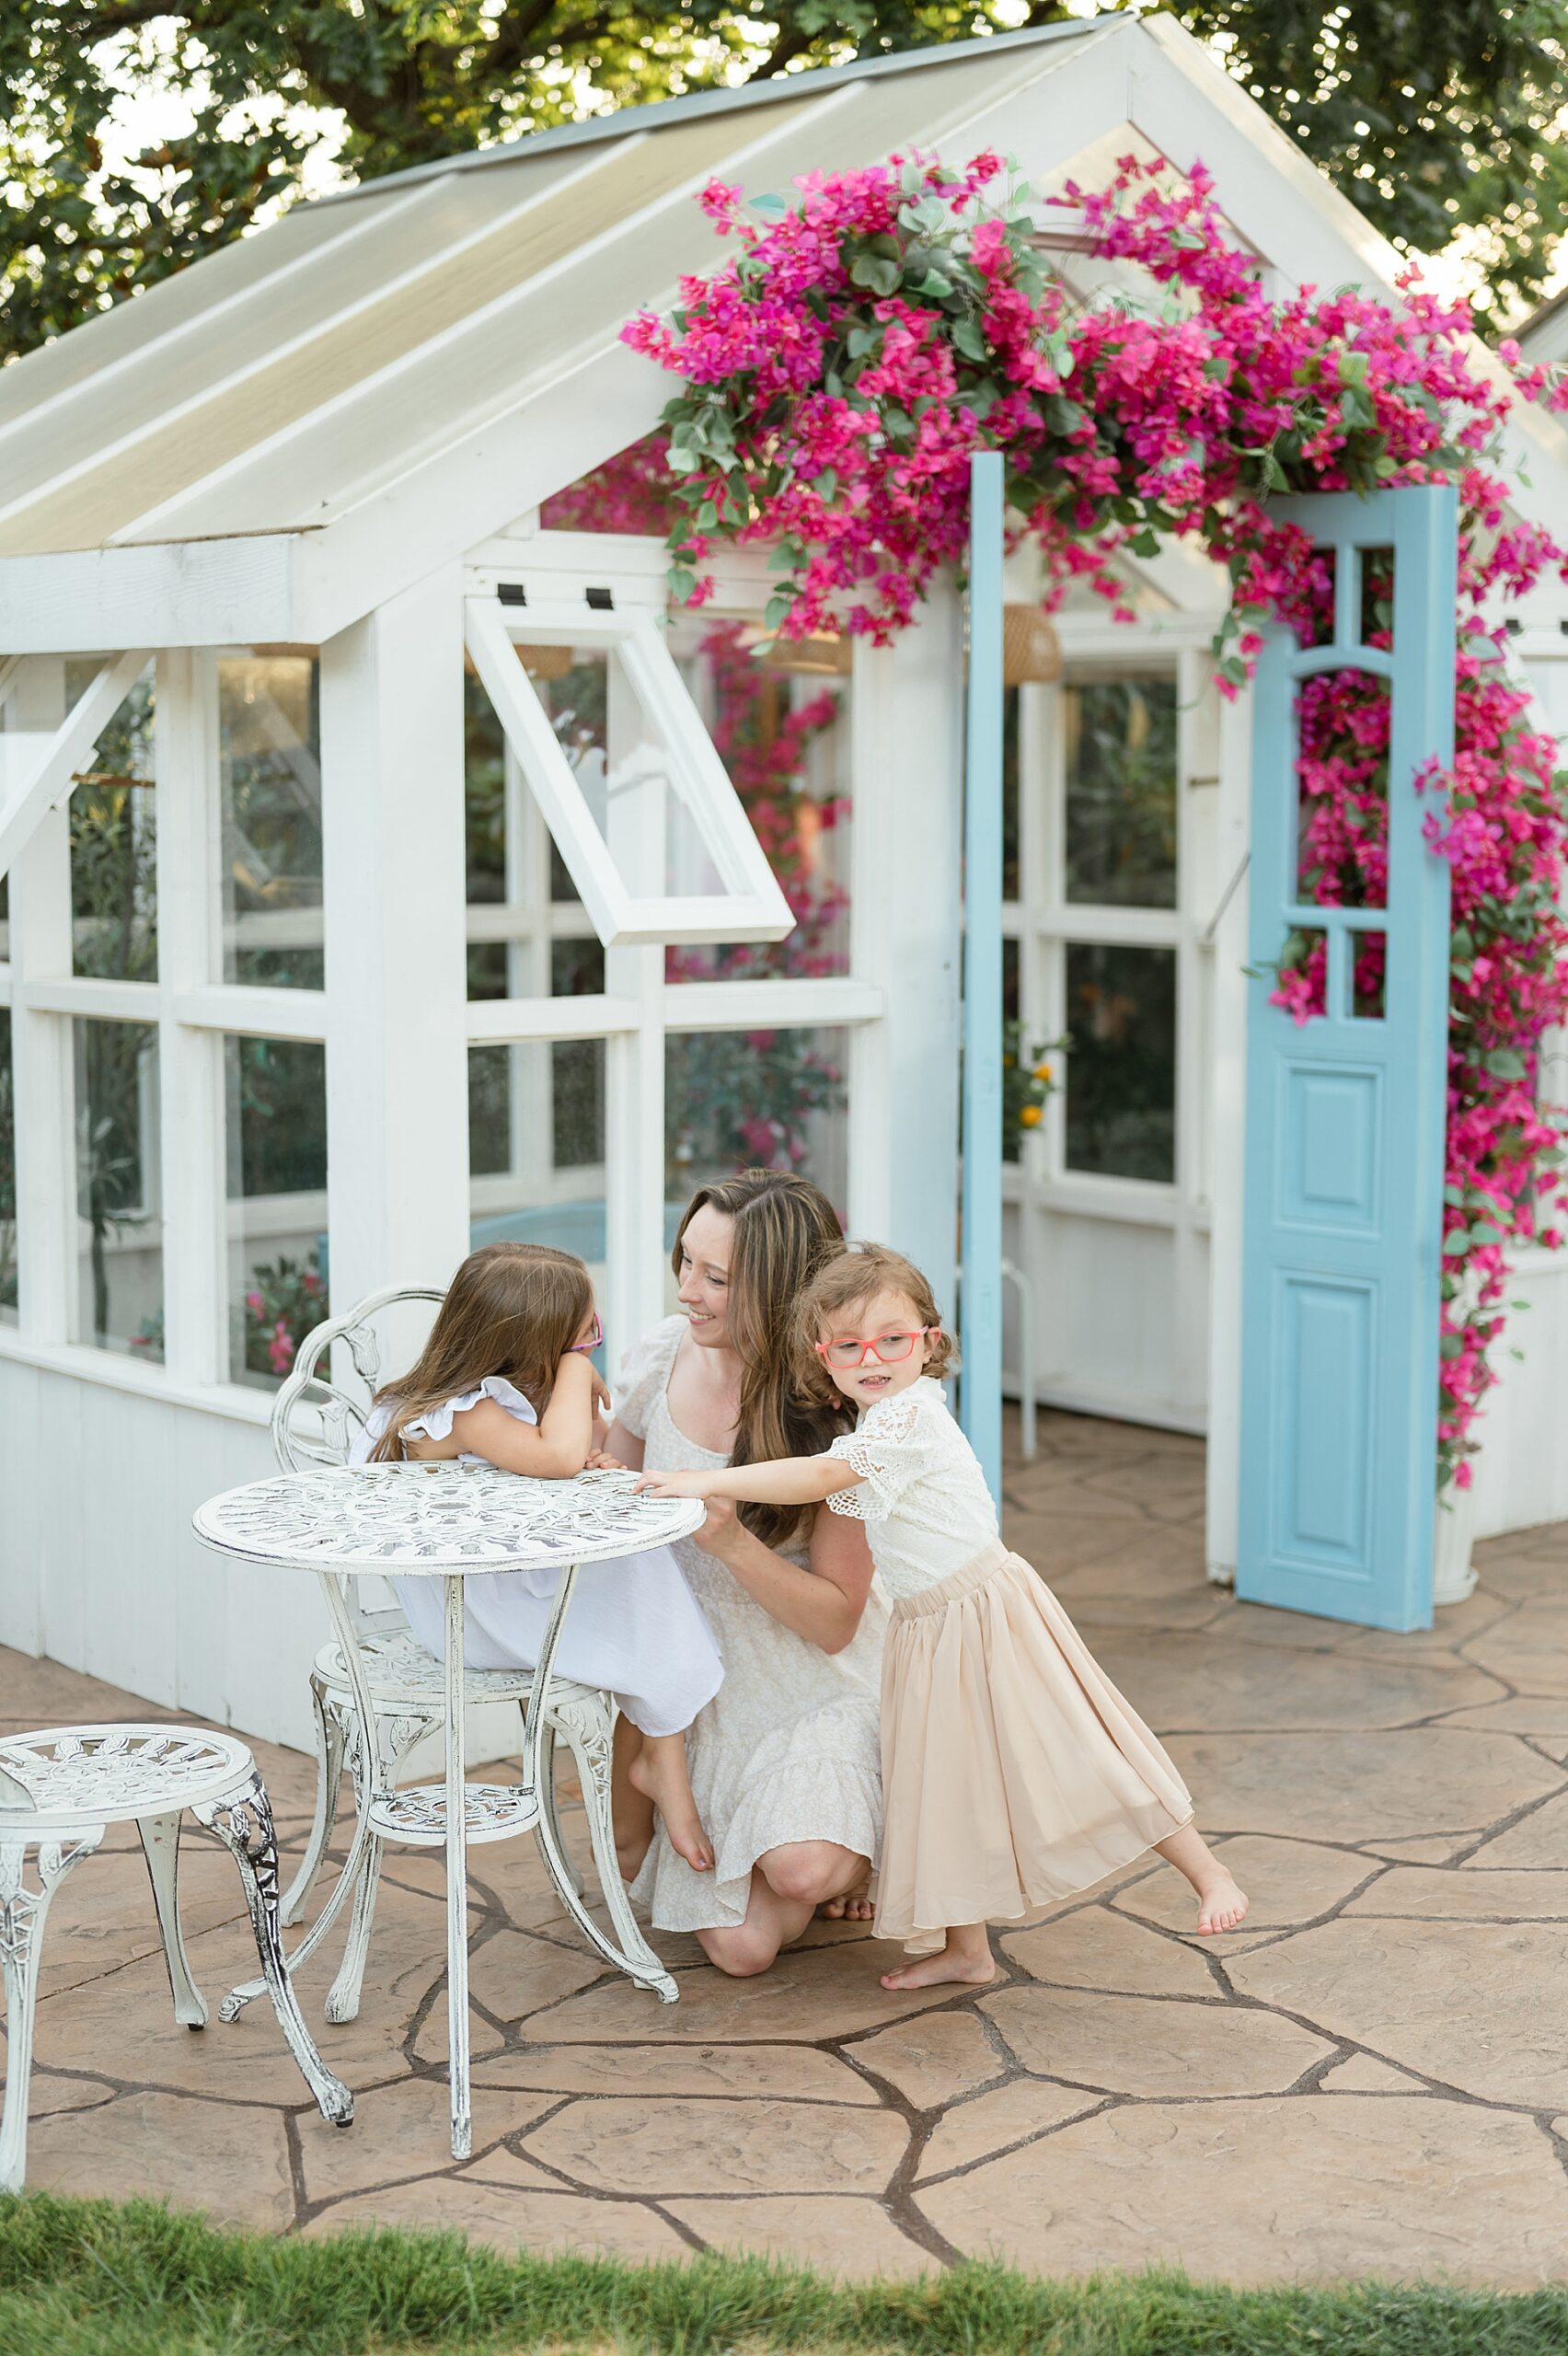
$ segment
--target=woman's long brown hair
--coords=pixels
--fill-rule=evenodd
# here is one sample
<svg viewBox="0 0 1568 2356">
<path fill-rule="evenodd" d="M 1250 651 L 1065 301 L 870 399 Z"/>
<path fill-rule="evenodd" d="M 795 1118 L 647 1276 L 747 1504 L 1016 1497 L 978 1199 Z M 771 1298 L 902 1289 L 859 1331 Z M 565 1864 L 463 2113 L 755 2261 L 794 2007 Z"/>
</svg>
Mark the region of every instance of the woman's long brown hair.
<svg viewBox="0 0 1568 2356">
<path fill-rule="evenodd" d="M 493 1376 L 503 1376 L 524 1393 L 542 1417 L 561 1360 L 594 1308 L 592 1284 L 584 1262 L 570 1253 L 544 1245 L 500 1242 L 475 1251 L 460 1266 L 439 1310 L 423 1352 L 409 1371 L 377 1391 L 376 1403 L 392 1401 L 394 1412 L 371 1452 L 373 1461 L 400 1457 L 402 1429 L 408 1423 Z"/>
<path fill-rule="evenodd" d="M 846 1248 L 839 1221 L 825 1195 L 810 1180 L 787 1172 L 754 1169 L 699 1188 L 684 1212 L 671 1260 L 678 1279 L 685 1231 L 698 1210 L 709 1206 L 732 1221 L 732 1242 L 728 1276 L 728 1328 L 743 1367 L 740 1408 L 731 1461 L 735 1466 L 823 1452 L 854 1420 L 847 1403 L 813 1401 L 798 1380 L 791 1345 L 798 1299 L 824 1265 Z M 815 1508 L 744 1503 L 738 1508 L 743 1522 L 770 1548 L 784 1545 L 808 1530 Z"/>
</svg>

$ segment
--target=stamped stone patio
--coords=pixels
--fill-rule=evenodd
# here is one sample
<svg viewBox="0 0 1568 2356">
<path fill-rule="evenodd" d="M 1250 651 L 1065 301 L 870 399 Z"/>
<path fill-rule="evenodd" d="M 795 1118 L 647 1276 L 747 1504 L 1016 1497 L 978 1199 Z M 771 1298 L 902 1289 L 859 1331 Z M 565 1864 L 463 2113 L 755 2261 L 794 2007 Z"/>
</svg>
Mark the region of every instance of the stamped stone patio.
<svg viewBox="0 0 1568 2356">
<path fill-rule="evenodd" d="M 1568 2268 L 1568 1524 L 1486 1545 L 1480 1592 L 1426 1636 L 1386 1636 L 1236 1604 L 1203 1581 L 1201 1445 L 1126 1426 L 1047 1415 L 1037 1463 L 1009 1467 L 1010 1539 L 1045 1570 L 1114 1677 L 1165 1737 L 1254 1904 L 1242 1934 L 1216 1945 L 1190 1936 L 1186 1886 L 1156 1863 L 997 1936 L 1000 1978 L 987 1992 L 887 1995 L 876 1983 L 885 1955 L 859 1930 L 821 1924 L 766 1978 L 726 1983 L 686 1940 L 662 1939 L 683 1994 L 668 2008 L 598 1968 L 555 1911 L 527 1843 L 481 1850 L 474 1859 L 475 2158 L 459 2168 L 445 2158 L 444 1927 L 437 1863 L 392 1852 L 358 2022 L 329 2028 L 319 2018 L 330 1965 L 301 1976 L 324 2054 L 357 2093 L 356 2124 L 334 2131 L 312 2109 L 263 2005 L 196 2036 L 173 2023 L 140 1854 L 122 1834 L 65 1884 L 48 1927 L 29 2180 L 78 2193 L 151 2193 L 268 2230 L 317 2235 L 377 2222 L 459 2227 L 506 2248 L 601 2250 L 637 2258 L 728 2246 L 807 2258 L 847 2272 L 905 2274 L 989 2251 L 1052 2274 L 1170 2262 L 1239 2284 L 1373 2273 L 1524 2287 Z M 185 1848 L 182 1894 L 194 1969 L 211 2002 L 247 1969 L 248 1938 L 228 1857 L 194 1833 Z M 46 1663 L 0 1652 L 0 1725 L 148 1715 L 138 1700 Z M 310 1762 L 258 1746 L 286 1837 L 297 1851 L 309 1817 Z"/>
</svg>

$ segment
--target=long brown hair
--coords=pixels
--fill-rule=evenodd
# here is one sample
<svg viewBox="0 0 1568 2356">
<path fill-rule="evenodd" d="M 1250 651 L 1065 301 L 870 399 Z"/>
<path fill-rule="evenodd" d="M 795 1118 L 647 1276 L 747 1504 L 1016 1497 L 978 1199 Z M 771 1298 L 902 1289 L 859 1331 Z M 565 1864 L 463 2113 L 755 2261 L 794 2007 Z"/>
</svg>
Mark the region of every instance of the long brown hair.
<svg viewBox="0 0 1568 2356">
<path fill-rule="evenodd" d="M 682 1217 L 671 1262 L 679 1278 L 685 1231 L 698 1210 L 709 1206 L 732 1222 L 732 1243 L 728 1276 L 728 1329 L 742 1367 L 740 1406 L 731 1463 L 737 1466 L 823 1452 L 853 1418 L 847 1403 L 814 1400 L 797 1379 L 791 1345 L 796 1301 L 822 1267 L 846 1247 L 837 1217 L 824 1195 L 811 1181 L 792 1173 L 756 1169 L 698 1188 Z M 769 1546 L 784 1545 L 809 1528 L 814 1508 L 744 1503 L 739 1508 L 741 1520 Z"/>
<path fill-rule="evenodd" d="M 409 1372 L 379 1389 L 376 1403 L 392 1402 L 392 1416 L 372 1450 L 373 1461 L 399 1457 L 402 1428 L 410 1421 L 495 1375 L 509 1379 L 542 1416 L 562 1357 L 594 1308 L 592 1284 L 584 1262 L 571 1253 L 543 1245 L 499 1242 L 472 1253 L 456 1272 L 420 1357 Z"/>
</svg>

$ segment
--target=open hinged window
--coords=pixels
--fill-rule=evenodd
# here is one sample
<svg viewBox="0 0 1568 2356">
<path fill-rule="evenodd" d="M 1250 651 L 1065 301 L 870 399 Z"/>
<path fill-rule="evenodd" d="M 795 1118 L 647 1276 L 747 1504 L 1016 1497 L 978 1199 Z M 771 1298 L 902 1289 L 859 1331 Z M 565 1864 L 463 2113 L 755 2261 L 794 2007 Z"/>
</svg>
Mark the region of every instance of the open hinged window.
<svg viewBox="0 0 1568 2356">
<path fill-rule="evenodd" d="M 603 944 L 772 941 L 790 933 L 794 918 L 652 615 L 556 604 L 514 606 L 475 595 L 465 602 L 468 652 L 572 882 Z"/>
</svg>

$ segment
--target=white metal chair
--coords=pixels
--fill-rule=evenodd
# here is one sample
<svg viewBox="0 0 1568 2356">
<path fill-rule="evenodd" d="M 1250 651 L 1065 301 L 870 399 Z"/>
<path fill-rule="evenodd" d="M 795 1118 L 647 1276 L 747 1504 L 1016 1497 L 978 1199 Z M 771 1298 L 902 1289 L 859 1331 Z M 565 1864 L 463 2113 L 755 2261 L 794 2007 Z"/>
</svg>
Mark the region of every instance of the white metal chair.
<svg viewBox="0 0 1568 2356">
<path fill-rule="evenodd" d="M 188 1809 L 229 1849 L 239 1869 L 269 1994 L 291 2050 L 325 2119 L 345 2125 L 353 2118 L 352 2094 L 322 2063 L 298 2009 L 282 1954 L 278 1920 L 278 1860 L 271 1806 L 249 1750 L 234 1737 L 194 1727 L 149 1725 L 59 1727 L 0 1738 L 0 1956 L 6 2002 L 6 2060 L 4 2111 L 0 2125 L 0 2191 L 19 2189 L 24 2178 L 32 2044 L 44 1924 L 53 1892 L 79 1861 L 96 1851 L 109 1824 L 135 1821 L 147 1864 L 177 2020 L 195 2031 L 205 2027 L 208 2011 L 190 1974 L 178 1912 L 178 1863 L 181 1814 Z M 26 1887 L 24 1870 L 28 1849 L 37 1849 L 38 1889 Z"/>
<path fill-rule="evenodd" d="M 404 1303 L 441 1301 L 441 1292 L 404 1288 L 370 1295 L 341 1318 L 324 1322 L 306 1336 L 274 1404 L 271 1426 L 274 1453 L 282 1471 L 344 1462 L 384 1372 L 375 1317 Z M 576 1765 L 599 1879 L 620 1946 L 636 1956 L 648 1951 L 626 1895 L 616 1854 L 609 1786 L 616 1704 L 608 1693 L 557 1678 L 541 1736 L 539 1790 L 559 1852 L 565 1854 L 556 1813 L 554 1756 L 557 1737 L 565 1738 Z M 444 1669 L 412 1636 L 400 1609 L 365 1610 L 356 1580 L 344 1577 L 337 1583 L 356 1634 L 375 1707 L 374 1738 L 382 1784 L 395 1784 L 414 1745 L 444 1725 Z M 365 1782 L 351 1684 L 339 1643 L 333 1640 L 317 1654 L 310 1680 L 316 1720 L 318 1776 L 313 1823 L 304 1859 L 282 1906 L 285 1924 L 301 1918 L 333 1838 L 341 1771 L 347 1764 L 363 1801 Z M 342 1962 L 327 2001 L 326 2018 L 336 2023 L 356 2017 L 378 1889 L 383 1843 L 372 1837 L 356 1877 Z M 531 1689 L 530 1671 L 468 1669 L 465 1677 L 468 1703 L 511 1703 L 522 1712 Z M 321 1368 L 333 1347 L 344 1348 L 365 1391 L 359 1398 Z M 312 1949 L 350 1893 L 341 1880 L 306 1938 Z"/>
</svg>

